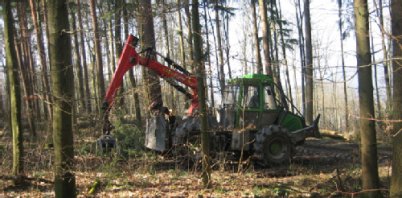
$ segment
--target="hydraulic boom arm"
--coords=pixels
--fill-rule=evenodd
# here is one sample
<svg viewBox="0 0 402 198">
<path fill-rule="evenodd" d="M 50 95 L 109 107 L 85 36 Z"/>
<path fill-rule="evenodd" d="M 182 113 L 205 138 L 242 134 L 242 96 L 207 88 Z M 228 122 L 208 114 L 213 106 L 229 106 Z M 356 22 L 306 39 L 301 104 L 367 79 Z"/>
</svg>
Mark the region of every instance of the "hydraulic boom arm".
<svg viewBox="0 0 402 198">
<path fill-rule="evenodd" d="M 180 72 L 176 70 L 162 64 L 148 57 L 143 57 L 138 54 L 135 48 L 138 43 L 138 38 L 130 34 L 127 39 L 121 55 L 115 72 L 107 90 L 104 100 L 103 108 L 107 113 L 110 109 L 114 101 L 115 95 L 118 89 L 121 85 L 124 74 L 130 69 L 136 65 L 141 65 L 153 71 L 158 75 L 163 78 L 171 82 L 174 80 L 179 82 L 191 88 L 192 91 L 191 96 L 191 105 L 188 110 L 188 114 L 191 115 L 193 114 L 194 110 L 198 108 L 198 102 L 197 81 L 195 77 L 191 75 L 187 72 Z M 182 92 L 185 92 L 184 89 L 179 89 L 176 84 L 175 88 Z"/>
</svg>

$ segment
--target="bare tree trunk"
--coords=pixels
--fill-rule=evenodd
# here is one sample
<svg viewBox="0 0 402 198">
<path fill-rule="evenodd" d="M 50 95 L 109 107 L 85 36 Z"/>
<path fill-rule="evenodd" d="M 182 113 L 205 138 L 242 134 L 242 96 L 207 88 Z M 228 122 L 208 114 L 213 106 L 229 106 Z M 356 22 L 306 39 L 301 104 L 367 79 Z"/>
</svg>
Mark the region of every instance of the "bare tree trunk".
<svg viewBox="0 0 402 198">
<path fill-rule="evenodd" d="M 402 154 L 401 156 L 402 148 L 402 143 L 401 145 L 402 139 L 402 131 L 399 131 L 393 138 L 393 145 L 392 166 L 392 174 L 390 190 L 390 197 L 393 198 L 398 198 L 402 197 L 402 187 L 401 189 L 402 183 Z"/>
<path fill-rule="evenodd" d="M 214 107 L 215 107 L 213 82 L 212 71 L 211 57 L 210 54 L 211 54 L 210 50 L 209 33 L 209 29 L 207 17 L 207 11 L 208 13 L 207 7 L 209 7 L 209 3 L 206 1 L 204 1 L 204 7 L 203 5 L 204 11 L 204 20 L 206 32 L 206 41 L 207 47 L 206 52 L 207 56 L 206 56 L 208 63 L 209 84 L 210 90 L 210 96 L 211 106 Z"/>
<path fill-rule="evenodd" d="M 20 46 L 20 50 L 16 50 L 20 52 L 18 56 L 20 61 L 19 68 L 21 72 L 22 85 L 24 92 L 25 98 L 24 103 L 25 101 L 25 106 L 26 116 L 32 138 L 36 139 L 37 134 L 36 133 L 36 128 L 34 120 L 34 117 L 40 118 L 40 112 L 35 106 L 35 102 L 37 101 L 34 96 L 34 87 L 36 83 L 34 75 L 35 74 L 33 66 L 32 53 L 29 44 L 29 36 L 27 31 L 28 27 L 26 19 L 27 16 L 25 11 L 26 5 L 26 1 L 22 1 L 17 4 L 18 6 L 18 15 L 20 30 L 21 37 L 20 41 L 20 45 L 16 45 L 16 47 Z M 37 114 L 34 116 L 34 111 Z"/>
<path fill-rule="evenodd" d="M 212 18 L 211 16 L 208 11 L 208 13 L 206 13 L 208 16 L 210 24 L 213 37 L 215 53 L 214 58 L 215 56 L 215 67 L 217 68 L 217 72 L 219 83 L 221 86 L 221 75 L 223 75 L 225 74 L 221 72 L 220 67 L 218 55 L 217 40 L 215 33 L 214 26 L 212 22 Z M 221 97 L 223 97 L 223 91 L 220 86 L 219 86 L 221 94 Z"/>
<path fill-rule="evenodd" d="M 379 7 L 377 4 L 377 0 L 373 0 L 374 5 L 376 9 L 379 20 L 379 24 L 381 32 L 381 41 L 383 56 L 383 66 L 384 72 L 387 100 L 386 105 L 386 109 L 390 109 L 391 105 L 391 100 L 392 96 L 391 87 L 390 77 L 389 70 L 390 64 L 388 50 L 386 46 L 385 37 L 386 32 L 384 24 L 383 15 L 383 5 L 382 0 L 378 0 Z"/>
<path fill-rule="evenodd" d="M 82 12 L 80 0 L 77 0 L 77 7 L 78 19 L 79 31 L 81 40 L 80 45 L 81 45 L 81 49 L 83 65 L 84 78 L 85 88 L 85 93 L 86 99 L 85 97 L 86 105 L 86 111 L 88 112 L 92 112 L 91 97 L 91 92 L 89 86 L 90 81 L 88 71 L 88 65 L 86 59 L 86 53 L 84 35 L 84 30 L 82 20 L 81 21 L 82 17 L 81 11 Z"/>
<path fill-rule="evenodd" d="M 90 4 L 92 20 L 92 25 L 94 36 L 94 43 L 96 59 L 96 63 L 97 73 L 96 71 L 97 81 L 98 97 L 104 97 L 105 95 L 105 87 L 103 70 L 102 55 L 101 43 L 100 45 L 101 38 L 99 36 L 98 21 L 96 11 L 96 7 L 95 0 L 90 0 Z M 98 110 L 100 110 L 102 104 L 98 103 Z M 100 100 L 98 101 L 102 101 L 104 100 Z"/>
<path fill-rule="evenodd" d="M 392 56 L 393 84 L 393 93 L 392 114 L 392 118 L 398 122 L 394 122 L 393 131 L 394 134 L 402 129 L 402 87 L 400 86 L 400 82 L 402 79 L 402 13 L 397 9 L 402 9 L 402 2 L 395 0 L 391 0 L 391 12 L 392 34 L 393 38 L 392 45 L 393 52 Z"/>
<path fill-rule="evenodd" d="M 69 33 L 65 32 L 69 27 L 67 6 L 67 2 L 62 0 L 48 1 L 49 31 L 49 48 L 51 71 L 52 89 L 54 97 L 53 120 L 53 131 L 54 153 L 54 188 L 56 197 L 76 197 L 75 178 L 73 171 L 74 150 L 73 143 L 73 130 L 72 123 L 74 92 L 74 80 L 71 56 L 71 41 Z"/>
<path fill-rule="evenodd" d="M 0 119 L 2 120 L 6 120 L 4 119 L 6 110 L 4 103 L 3 93 L 3 89 L 1 87 L 0 90 Z M 2 125 L 4 121 L 2 121 L 1 123 L 0 121 L 0 126 L 2 126 Z M 5 81 L 4 84 L 7 84 Z"/>
<path fill-rule="evenodd" d="M 376 62 L 375 53 L 374 45 L 372 44 L 371 46 L 371 52 L 372 58 L 374 65 L 373 63 L 374 75 L 374 84 L 376 96 L 376 104 L 378 116 L 378 119 L 382 119 L 381 107 L 379 91 L 378 84 L 377 66 Z M 373 33 L 374 32 L 370 31 L 370 39 L 371 43 L 373 43 Z M 381 124 L 381 122 L 376 123 L 379 124 Z M 371 23 L 370 21 L 370 25 L 371 27 Z"/>
<path fill-rule="evenodd" d="M 209 155 L 209 138 L 207 122 L 207 111 L 206 107 L 205 86 L 204 80 L 205 78 L 205 70 L 203 56 L 203 52 L 202 48 L 203 44 L 201 32 L 201 24 L 200 26 L 198 7 L 199 7 L 198 0 L 193 0 L 192 5 L 192 26 L 194 34 L 193 38 L 194 40 L 194 59 L 196 66 L 197 70 L 198 90 L 200 108 L 201 130 L 201 137 L 202 159 L 202 178 L 204 187 L 208 188 L 212 188 L 211 171 Z"/>
<path fill-rule="evenodd" d="M 288 92 L 289 92 L 288 96 L 290 100 L 291 104 L 293 104 L 292 87 L 290 82 L 289 67 L 288 63 L 287 58 L 286 48 L 284 38 L 284 33 L 283 29 L 282 22 L 279 22 L 279 27 L 281 43 L 282 51 L 285 67 L 286 83 L 288 87 Z M 277 11 L 277 16 L 278 20 L 281 20 L 282 18 L 282 10 L 281 6 L 280 1 L 278 1 L 279 5 L 279 10 L 275 3 L 275 8 Z M 293 107 L 292 110 L 293 112 Z"/>
<path fill-rule="evenodd" d="M 228 75 L 229 79 L 232 79 L 232 74 L 230 62 L 230 50 L 229 33 L 229 18 L 230 18 L 226 12 L 226 17 L 224 16 L 222 17 L 226 19 L 225 22 L 227 23 L 223 23 L 224 34 L 225 38 L 225 48 L 226 60 L 228 71 Z"/>
<path fill-rule="evenodd" d="M 6 0 L 1 1 L 3 5 L 4 33 L 4 38 L 6 58 L 6 66 L 8 83 L 9 87 L 10 121 L 12 134 L 13 152 L 13 161 L 12 174 L 16 176 L 22 175 L 24 170 L 23 162 L 24 154 L 23 141 L 23 137 L 21 123 L 21 103 L 20 86 L 18 74 L 19 73 L 17 59 L 15 48 L 15 36 L 14 23 L 11 6 L 11 2 Z"/>
<path fill-rule="evenodd" d="M 51 99 L 49 96 L 50 91 L 50 87 L 48 77 L 48 71 L 46 59 L 46 54 L 44 46 L 42 29 L 40 25 L 40 21 L 38 17 L 37 16 L 37 11 L 36 6 L 37 2 L 30 0 L 30 5 L 32 18 L 34 27 L 36 34 L 36 38 L 38 46 L 38 51 L 41 68 L 41 76 L 42 88 L 44 91 L 43 95 L 44 97 L 43 107 L 45 108 L 44 112 L 45 117 L 49 117 L 51 121 L 52 113 Z"/>
<path fill-rule="evenodd" d="M 189 57 L 189 61 L 191 64 L 191 72 L 192 72 L 196 71 L 193 65 L 194 54 L 193 49 L 193 31 L 191 27 L 192 27 L 191 14 L 189 9 L 190 5 L 189 4 L 189 0 L 184 0 L 184 4 L 185 12 L 187 20 L 188 34 L 188 43 Z"/>
<path fill-rule="evenodd" d="M 270 55 L 270 39 L 269 26 L 267 16 L 267 12 L 266 1 L 264 0 L 258 0 L 259 4 L 259 13 L 261 18 L 262 28 L 262 35 L 264 58 L 264 65 L 266 74 L 271 75 L 272 75 L 272 69 Z"/>
<path fill-rule="evenodd" d="M 181 9 L 181 0 L 177 0 L 178 10 L 178 16 L 179 34 L 179 39 L 180 51 L 181 61 L 182 65 L 186 68 L 187 67 L 186 63 L 186 59 L 184 47 L 184 39 L 182 23 Z"/>
<path fill-rule="evenodd" d="M 224 61 L 222 45 L 221 30 L 221 23 L 219 15 L 219 1 L 217 0 L 215 0 L 214 4 L 215 8 L 215 16 L 216 32 L 217 44 L 219 59 L 219 66 L 220 74 L 221 74 L 219 79 L 221 91 L 222 96 L 224 95 L 225 85 L 225 77 L 224 65 Z"/>
<path fill-rule="evenodd" d="M 314 79 L 313 64 L 312 46 L 311 37 L 311 33 L 310 12 L 310 0 L 304 0 L 305 33 L 306 55 L 306 110 L 305 114 L 306 122 L 308 125 L 312 124 L 313 120 L 313 94 L 314 84 L 313 77 Z"/>
<path fill-rule="evenodd" d="M 369 189 L 373 190 L 379 188 L 379 180 L 377 158 L 377 145 L 375 125 L 374 119 L 375 119 L 374 111 L 373 92 L 370 48 L 369 33 L 368 9 L 367 0 L 355 0 L 354 5 L 356 40 L 357 62 L 358 67 L 359 95 L 360 119 L 361 152 L 362 173 L 361 175 L 363 191 Z M 370 197 L 379 197 L 380 195 L 379 191 L 371 191 L 365 194 Z"/>
<path fill-rule="evenodd" d="M 251 0 L 252 13 L 253 21 L 253 37 L 255 45 L 255 52 L 257 73 L 260 74 L 264 73 L 263 72 L 263 69 L 261 57 L 260 52 L 260 48 L 258 35 L 257 18 L 256 9 L 255 4 L 257 3 L 256 0 Z"/>
<path fill-rule="evenodd" d="M 163 38 L 164 38 L 166 50 L 166 57 L 170 58 L 171 56 L 171 52 L 169 34 L 166 16 L 167 9 L 166 11 L 166 5 L 164 0 L 157 0 L 157 3 L 161 6 L 162 10 L 161 16 L 162 20 L 162 24 L 164 36 Z M 170 98 L 169 103 L 171 103 L 167 106 L 171 107 L 174 107 L 176 98 L 175 96 L 174 89 L 172 86 L 169 86 L 168 90 L 169 90 L 171 100 Z"/>
<path fill-rule="evenodd" d="M 78 31 L 76 31 L 78 28 L 75 17 L 75 13 L 73 13 L 70 15 L 72 20 L 72 25 L 74 29 L 74 52 L 76 58 L 75 61 L 75 67 L 77 71 L 78 76 L 78 80 L 79 92 L 78 100 L 80 104 L 81 108 L 77 108 L 77 113 L 80 113 L 79 109 L 83 109 L 86 110 L 86 106 L 85 99 L 86 98 L 85 93 L 84 82 L 83 71 L 81 63 L 80 47 L 78 37 Z"/>
<path fill-rule="evenodd" d="M 133 94 L 135 108 L 135 112 L 137 123 L 140 126 L 138 127 L 142 127 L 142 122 L 141 109 L 140 104 L 138 91 L 135 89 L 138 89 L 137 86 L 136 80 L 134 76 L 133 69 L 129 70 L 129 77 L 132 88 L 134 89 Z M 127 5 L 125 1 L 123 2 L 124 6 L 123 12 L 124 36 L 127 38 L 129 35 L 128 24 L 129 22 L 127 10 Z"/>
<path fill-rule="evenodd" d="M 295 0 L 296 18 L 298 30 L 299 42 L 299 48 L 301 64 L 301 86 L 302 92 L 301 90 L 302 95 L 301 100 L 302 98 L 302 103 L 301 105 L 303 114 L 307 113 L 306 112 L 306 107 L 305 98 L 306 100 L 305 93 L 305 69 L 306 65 L 305 60 L 306 60 L 305 56 L 304 43 L 304 38 L 302 20 L 302 15 L 300 3 L 300 0 Z"/>
<path fill-rule="evenodd" d="M 139 29 L 139 34 L 142 35 L 141 40 L 141 46 L 144 48 L 151 48 L 155 49 L 155 37 L 153 17 L 152 10 L 151 0 L 144 0 L 137 11 L 137 22 Z M 153 102 L 157 102 L 163 104 L 161 93 L 161 87 L 159 78 L 154 72 L 147 70 L 143 70 L 144 79 L 146 87 L 148 102 L 150 104 Z M 151 56 L 152 59 L 156 58 Z"/>
<path fill-rule="evenodd" d="M 346 76 L 345 66 L 344 55 L 344 50 L 343 39 L 344 41 L 343 35 L 342 8 L 342 0 L 338 0 L 338 25 L 340 36 L 341 57 L 342 70 L 343 82 L 344 104 L 345 103 L 344 108 L 345 106 L 345 125 L 346 131 L 349 131 L 349 113 L 348 100 Z"/>
</svg>

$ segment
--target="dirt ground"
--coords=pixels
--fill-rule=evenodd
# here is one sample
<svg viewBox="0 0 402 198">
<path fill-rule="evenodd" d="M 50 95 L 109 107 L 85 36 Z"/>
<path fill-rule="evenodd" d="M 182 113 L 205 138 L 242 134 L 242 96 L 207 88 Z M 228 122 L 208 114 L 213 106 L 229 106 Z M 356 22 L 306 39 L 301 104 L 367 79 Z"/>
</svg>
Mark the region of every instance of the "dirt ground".
<svg viewBox="0 0 402 198">
<path fill-rule="evenodd" d="M 304 145 L 297 148 L 297 153 L 290 165 L 286 167 L 274 167 L 262 168 L 256 167 L 246 161 L 240 169 L 236 162 L 216 163 L 212 174 L 213 187 L 209 189 L 204 189 L 200 180 L 200 171 L 180 166 L 170 158 L 148 152 L 136 153 L 128 160 L 120 160 L 113 156 L 96 156 L 86 148 L 76 148 L 76 183 L 78 190 L 78 197 L 359 197 L 361 186 L 359 181 L 360 167 L 358 154 L 360 149 L 357 144 L 344 141 L 324 138 L 325 139 L 308 139 Z M 52 153 L 50 149 L 37 149 L 41 146 L 33 145 L 28 145 L 26 151 L 25 166 L 27 181 L 23 186 L 14 186 L 10 178 L 11 162 L 11 147 L 10 142 L 3 138 L 0 143 L 0 197 L 54 197 L 52 180 L 53 176 L 51 169 Z M 389 147 L 380 145 L 378 151 L 382 192 L 386 197 L 390 179 L 391 165 L 391 151 Z"/>
</svg>

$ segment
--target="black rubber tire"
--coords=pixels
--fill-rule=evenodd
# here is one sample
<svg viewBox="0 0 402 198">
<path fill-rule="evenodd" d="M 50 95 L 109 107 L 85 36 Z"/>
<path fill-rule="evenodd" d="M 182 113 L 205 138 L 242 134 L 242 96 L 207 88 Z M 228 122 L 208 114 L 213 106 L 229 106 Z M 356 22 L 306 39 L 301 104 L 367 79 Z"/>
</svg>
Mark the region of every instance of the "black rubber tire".
<svg viewBox="0 0 402 198">
<path fill-rule="evenodd" d="M 256 160 L 259 164 L 264 166 L 271 165 L 280 165 L 289 164 L 294 154 L 294 146 L 290 140 L 289 136 L 287 134 L 287 130 L 277 125 L 271 125 L 271 126 L 263 128 L 257 132 L 254 145 L 254 155 Z"/>
</svg>

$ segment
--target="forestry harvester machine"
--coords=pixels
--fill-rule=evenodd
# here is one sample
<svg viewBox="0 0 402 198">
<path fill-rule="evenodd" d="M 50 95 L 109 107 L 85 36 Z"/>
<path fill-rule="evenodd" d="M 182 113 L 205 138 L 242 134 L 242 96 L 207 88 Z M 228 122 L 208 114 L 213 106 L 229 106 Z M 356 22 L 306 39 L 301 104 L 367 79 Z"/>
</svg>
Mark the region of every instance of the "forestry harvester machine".
<svg viewBox="0 0 402 198">
<path fill-rule="evenodd" d="M 305 119 L 274 82 L 271 76 L 259 74 L 249 74 L 229 81 L 224 91 L 222 108 L 215 110 L 215 116 L 208 115 L 208 131 L 210 138 L 210 150 L 218 152 L 247 153 L 255 161 L 262 165 L 287 163 L 295 153 L 295 147 L 304 143 L 306 137 L 320 137 L 320 133 L 318 128 L 319 114 L 310 127 L 306 125 Z M 112 126 L 109 120 L 109 115 L 116 93 L 122 82 L 123 76 L 128 70 L 137 65 L 141 65 L 151 70 L 187 97 L 191 102 L 185 118 L 181 119 L 172 117 L 167 108 L 162 105 L 160 97 L 150 105 L 151 117 L 147 119 L 145 134 L 145 147 L 153 150 L 162 152 L 167 151 L 176 146 L 183 145 L 190 140 L 200 136 L 200 121 L 198 115 L 198 83 L 196 77 L 171 60 L 150 49 L 137 53 L 136 49 L 138 42 L 138 38 L 130 34 L 122 51 L 116 70 L 110 83 L 104 101 L 104 119 L 103 134 L 97 143 L 103 148 L 115 146 L 115 140 L 111 134 Z M 160 55 L 169 65 L 168 67 L 149 57 L 152 55 Z M 170 115 L 169 119 L 165 119 L 166 115 Z M 145 52 L 145 56 L 140 55 Z"/>
</svg>

